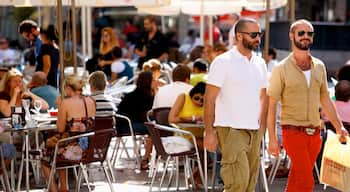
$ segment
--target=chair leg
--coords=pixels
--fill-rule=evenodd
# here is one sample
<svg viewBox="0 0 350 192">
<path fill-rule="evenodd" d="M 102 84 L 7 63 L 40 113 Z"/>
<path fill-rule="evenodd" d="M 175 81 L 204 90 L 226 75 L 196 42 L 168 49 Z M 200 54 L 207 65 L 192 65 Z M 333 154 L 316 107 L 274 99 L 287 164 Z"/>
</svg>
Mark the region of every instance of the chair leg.
<svg viewBox="0 0 350 192">
<path fill-rule="evenodd" d="M 71 168 L 73 169 L 73 171 L 76 181 L 78 181 L 79 177 L 78 179 L 79 176 L 77 172 L 76 167 Z M 78 171 L 79 171 L 79 170 L 78 169 Z"/>
<path fill-rule="evenodd" d="M 264 186 L 265 192 L 269 192 L 268 185 L 268 183 L 265 171 L 264 158 L 262 157 L 260 161 L 260 168 L 263 182 Z"/>
<path fill-rule="evenodd" d="M 189 176 L 189 171 L 187 165 L 186 158 L 185 157 L 183 158 L 184 170 L 185 183 L 185 187 L 187 191 L 189 188 L 189 184 L 188 180 Z"/>
<path fill-rule="evenodd" d="M 171 157 L 169 156 L 168 155 L 166 162 L 163 172 L 160 183 L 159 188 L 160 191 L 161 189 L 161 187 L 165 177 L 165 175 L 167 171 L 168 165 Z"/>
<path fill-rule="evenodd" d="M 107 162 L 107 165 L 110 172 L 112 178 L 112 182 L 116 182 L 116 180 L 113 170 L 113 166 L 112 168 L 111 163 L 109 159 L 107 157 L 105 161 Z"/>
<path fill-rule="evenodd" d="M 176 191 L 178 191 L 179 187 L 179 157 L 176 157 L 175 159 L 176 163 L 175 161 L 176 167 Z"/>
<path fill-rule="evenodd" d="M 1 145 L 0 145 L 1 165 L 2 171 L 3 169 L 3 173 L 0 177 L 2 178 L 2 182 L 4 187 L 3 186 L 4 191 L 11 191 L 11 186 L 10 184 L 8 175 L 7 170 L 5 164 L 4 158 L 3 157 L 3 153 Z"/>
<path fill-rule="evenodd" d="M 76 191 L 79 192 L 80 192 L 81 183 L 82 169 L 80 166 L 78 172 L 77 178 L 78 176 L 76 183 Z"/>
<path fill-rule="evenodd" d="M 137 169 L 140 169 L 141 167 L 141 159 L 140 148 L 138 144 L 137 143 L 136 138 L 133 134 L 132 138 L 134 147 L 133 145 L 133 147 L 134 153 L 136 157 Z"/>
<path fill-rule="evenodd" d="M 54 163 L 52 165 L 49 178 L 47 189 L 47 191 L 50 191 L 51 184 L 53 181 L 55 172 L 56 170 L 55 161 L 54 159 Z"/>
<path fill-rule="evenodd" d="M 112 162 L 114 168 L 115 166 L 115 165 L 118 159 L 118 153 L 120 146 L 121 138 L 117 138 L 116 141 L 115 147 L 112 155 Z M 114 153 L 114 157 L 113 155 Z"/>
<path fill-rule="evenodd" d="M 152 146 L 151 158 L 150 162 L 150 166 L 148 176 L 150 178 L 152 177 L 153 173 L 154 170 L 156 165 L 155 166 L 156 162 L 156 157 L 157 159 L 156 154 L 157 156 L 156 151 L 154 146 Z"/>
<path fill-rule="evenodd" d="M 131 159 L 131 158 L 128 152 L 125 141 L 122 139 L 121 140 L 122 148 L 122 152 L 124 150 L 126 154 L 127 158 L 127 159 Z"/>
<path fill-rule="evenodd" d="M 84 178 L 86 183 L 87 183 L 88 191 L 91 192 L 91 190 L 89 182 L 88 177 L 86 166 L 81 163 L 80 162 L 80 167 L 81 167 Z"/>
<path fill-rule="evenodd" d="M 197 188 L 196 187 L 193 175 L 193 172 L 191 166 L 192 168 L 191 163 L 191 162 L 187 156 L 186 155 L 186 160 L 188 165 L 190 177 L 192 185 L 192 188 L 191 188 L 193 192 L 193 189 Z"/>
<path fill-rule="evenodd" d="M 175 170 L 175 166 L 174 163 L 171 169 L 171 172 L 169 177 L 168 180 L 167 190 L 169 190 L 170 187 L 172 182 L 173 177 Z M 165 173 L 167 170 L 166 168 Z"/>
<path fill-rule="evenodd" d="M 276 161 L 275 165 L 273 167 L 272 165 L 271 171 L 269 176 L 270 180 L 270 184 L 272 184 L 275 178 L 276 174 L 278 170 L 278 168 L 280 164 L 282 157 L 281 159 L 280 155 Z"/>
<path fill-rule="evenodd" d="M 161 156 L 159 156 L 156 162 L 155 167 L 155 171 L 154 169 L 153 174 L 150 186 L 149 191 L 152 191 L 152 189 L 156 175 L 158 170 L 161 158 Z"/>
<path fill-rule="evenodd" d="M 23 141 L 22 150 L 21 160 L 18 177 L 17 191 L 20 191 L 20 189 L 22 177 L 24 163 L 25 149 L 25 141 Z"/>
<path fill-rule="evenodd" d="M 106 167 L 102 164 L 104 163 L 101 163 L 102 168 L 103 167 L 105 174 L 106 177 L 109 184 L 109 185 L 111 192 L 114 192 L 114 190 L 111 179 Z"/>
<path fill-rule="evenodd" d="M 214 157 L 212 169 L 212 181 L 211 183 L 212 187 L 212 191 L 214 192 L 215 190 L 215 186 L 216 178 L 217 174 L 216 176 L 217 161 L 217 153 L 214 153 Z"/>
</svg>

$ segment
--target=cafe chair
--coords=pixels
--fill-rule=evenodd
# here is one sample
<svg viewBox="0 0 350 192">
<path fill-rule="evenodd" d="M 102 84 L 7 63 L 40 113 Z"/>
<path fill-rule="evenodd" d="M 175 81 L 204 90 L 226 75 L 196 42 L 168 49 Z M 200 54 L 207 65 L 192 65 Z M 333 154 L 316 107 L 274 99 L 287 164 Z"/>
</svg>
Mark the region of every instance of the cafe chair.
<svg viewBox="0 0 350 192">
<path fill-rule="evenodd" d="M 146 116 L 148 122 L 154 122 L 157 124 L 169 126 L 171 126 L 168 121 L 168 116 L 170 112 L 171 108 L 169 107 L 162 107 L 158 108 L 155 108 L 148 111 Z M 148 177 L 152 177 L 153 173 L 154 169 L 155 171 L 156 156 L 155 149 L 153 145 L 150 162 L 150 167 Z M 171 136 L 174 134 L 171 132 L 166 131 L 162 130 L 159 130 L 160 132 L 161 137 Z"/>
<path fill-rule="evenodd" d="M 108 149 L 111 140 L 114 134 L 115 130 L 109 128 L 107 129 L 102 129 L 62 139 L 58 141 L 55 147 L 54 155 L 54 159 L 51 166 L 51 170 L 47 187 L 47 191 L 49 191 L 51 182 L 53 181 L 55 173 L 57 169 L 65 169 L 75 167 L 79 167 L 78 176 L 76 186 L 77 191 L 79 191 L 81 182 L 81 176 L 83 176 L 87 185 L 89 191 L 91 191 L 89 184 L 87 170 L 87 166 L 92 163 L 99 162 L 101 168 L 103 168 L 106 177 L 111 191 L 114 192 L 110 172 L 106 169 L 110 166 L 104 166 L 104 163 L 106 160 Z M 82 159 L 78 160 L 69 160 L 58 158 L 58 151 L 60 144 L 74 140 L 84 137 L 89 137 L 89 144 L 88 148 L 84 153 Z"/>
<path fill-rule="evenodd" d="M 141 149 L 141 145 L 143 142 L 143 135 L 140 135 L 134 132 L 132 124 L 130 119 L 126 116 L 119 114 L 115 114 L 116 120 L 116 125 L 121 122 L 126 123 L 129 128 L 129 133 L 124 134 L 120 133 L 116 130 L 115 136 L 116 138 L 115 146 L 114 146 L 111 159 L 112 159 L 112 163 L 113 167 L 114 167 L 119 158 L 118 159 L 118 154 L 120 147 L 121 149 L 119 156 L 121 156 L 123 151 L 125 152 L 128 159 L 132 159 L 131 158 L 126 147 L 126 142 L 125 144 L 124 138 L 128 137 L 132 137 L 134 155 L 136 156 L 136 161 L 138 170 L 141 166 L 141 155 L 140 153 Z M 139 140 L 139 145 L 138 143 Z"/>
<path fill-rule="evenodd" d="M 5 191 L 11 191 L 11 187 L 9 181 L 8 175 L 5 164 L 3 156 L 2 146 L 0 143 L 0 158 L 1 162 L 0 163 L 1 163 L 0 172 L 0 180 L 2 184 L 2 190 Z"/>
<path fill-rule="evenodd" d="M 160 191 L 169 165 L 170 160 L 174 161 L 176 165 L 173 165 L 173 169 L 169 177 L 168 186 L 168 190 L 171 183 L 175 166 L 176 168 L 176 192 L 179 187 L 179 159 L 183 160 L 184 164 L 185 179 L 186 187 L 187 188 L 189 187 L 187 178 L 191 178 L 192 187 L 195 188 L 195 184 L 194 179 L 192 175 L 192 171 L 190 161 L 197 163 L 202 183 L 204 183 L 204 177 L 199 155 L 199 153 L 196 142 L 195 136 L 191 132 L 171 127 L 148 122 L 145 123 L 149 131 L 149 133 L 154 145 L 158 156 L 154 172 L 153 173 L 149 190 L 151 191 L 161 162 L 165 162 L 165 166 L 163 170 L 162 176 L 160 182 L 159 189 Z M 180 134 L 186 135 L 190 135 L 193 144 L 193 148 L 189 150 L 181 152 L 175 153 L 167 153 L 163 144 L 161 134 L 160 136 L 160 131 L 167 131 Z"/>
</svg>

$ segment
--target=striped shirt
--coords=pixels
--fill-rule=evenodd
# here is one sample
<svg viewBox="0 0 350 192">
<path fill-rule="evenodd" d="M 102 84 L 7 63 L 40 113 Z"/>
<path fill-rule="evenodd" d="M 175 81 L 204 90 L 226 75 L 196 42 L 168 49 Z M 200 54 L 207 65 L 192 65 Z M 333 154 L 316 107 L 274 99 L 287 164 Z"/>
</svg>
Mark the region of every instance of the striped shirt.
<svg viewBox="0 0 350 192">
<path fill-rule="evenodd" d="M 106 94 L 102 91 L 98 91 L 96 92 L 91 94 L 91 96 L 96 102 L 96 112 L 95 116 L 97 117 L 114 116 L 117 110 L 116 106 L 113 102 L 113 100 L 111 96 Z"/>
</svg>

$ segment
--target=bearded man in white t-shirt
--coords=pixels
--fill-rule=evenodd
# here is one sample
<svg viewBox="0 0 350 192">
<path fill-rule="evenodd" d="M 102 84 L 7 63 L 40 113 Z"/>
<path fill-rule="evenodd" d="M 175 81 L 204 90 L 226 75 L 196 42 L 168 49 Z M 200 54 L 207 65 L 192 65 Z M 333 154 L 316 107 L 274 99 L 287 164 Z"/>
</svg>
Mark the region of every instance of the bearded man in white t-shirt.
<svg viewBox="0 0 350 192">
<path fill-rule="evenodd" d="M 204 146 L 210 151 L 216 151 L 216 146 L 217 142 L 222 155 L 221 166 L 221 176 L 223 180 L 225 192 L 251 192 L 255 190 L 258 174 L 260 158 L 260 152 L 261 140 L 266 127 L 267 100 L 266 93 L 266 89 L 268 82 L 266 65 L 264 60 L 260 57 L 253 54 L 258 49 L 262 35 L 260 26 L 256 20 L 245 18 L 238 21 L 235 28 L 236 46 L 216 58 L 211 65 L 207 81 L 207 86 L 205 96 L 204 116 L 205 120 L 205 129 Z"/>
</svg>

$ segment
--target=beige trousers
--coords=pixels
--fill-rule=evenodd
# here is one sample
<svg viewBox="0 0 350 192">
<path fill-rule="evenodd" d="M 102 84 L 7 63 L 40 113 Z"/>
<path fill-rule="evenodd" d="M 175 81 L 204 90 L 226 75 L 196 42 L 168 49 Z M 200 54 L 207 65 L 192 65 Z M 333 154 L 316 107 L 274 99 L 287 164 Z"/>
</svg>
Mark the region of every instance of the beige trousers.
<svg viewBox="0 0 350 192">
<path fill-rule="evenodd" d="M 224 184 L 224 192 L 251 192 L 255 191 L 255 187 L 257 182 L 258 175 L 260 162 L 260 150 L 261 146 L 262 132 L 258 130 L 254 130 L 236 129 L 229 127 L 216 127 L 218 143 L 222 154 L 221 167 L 221 174 Z"/>
</svg>

